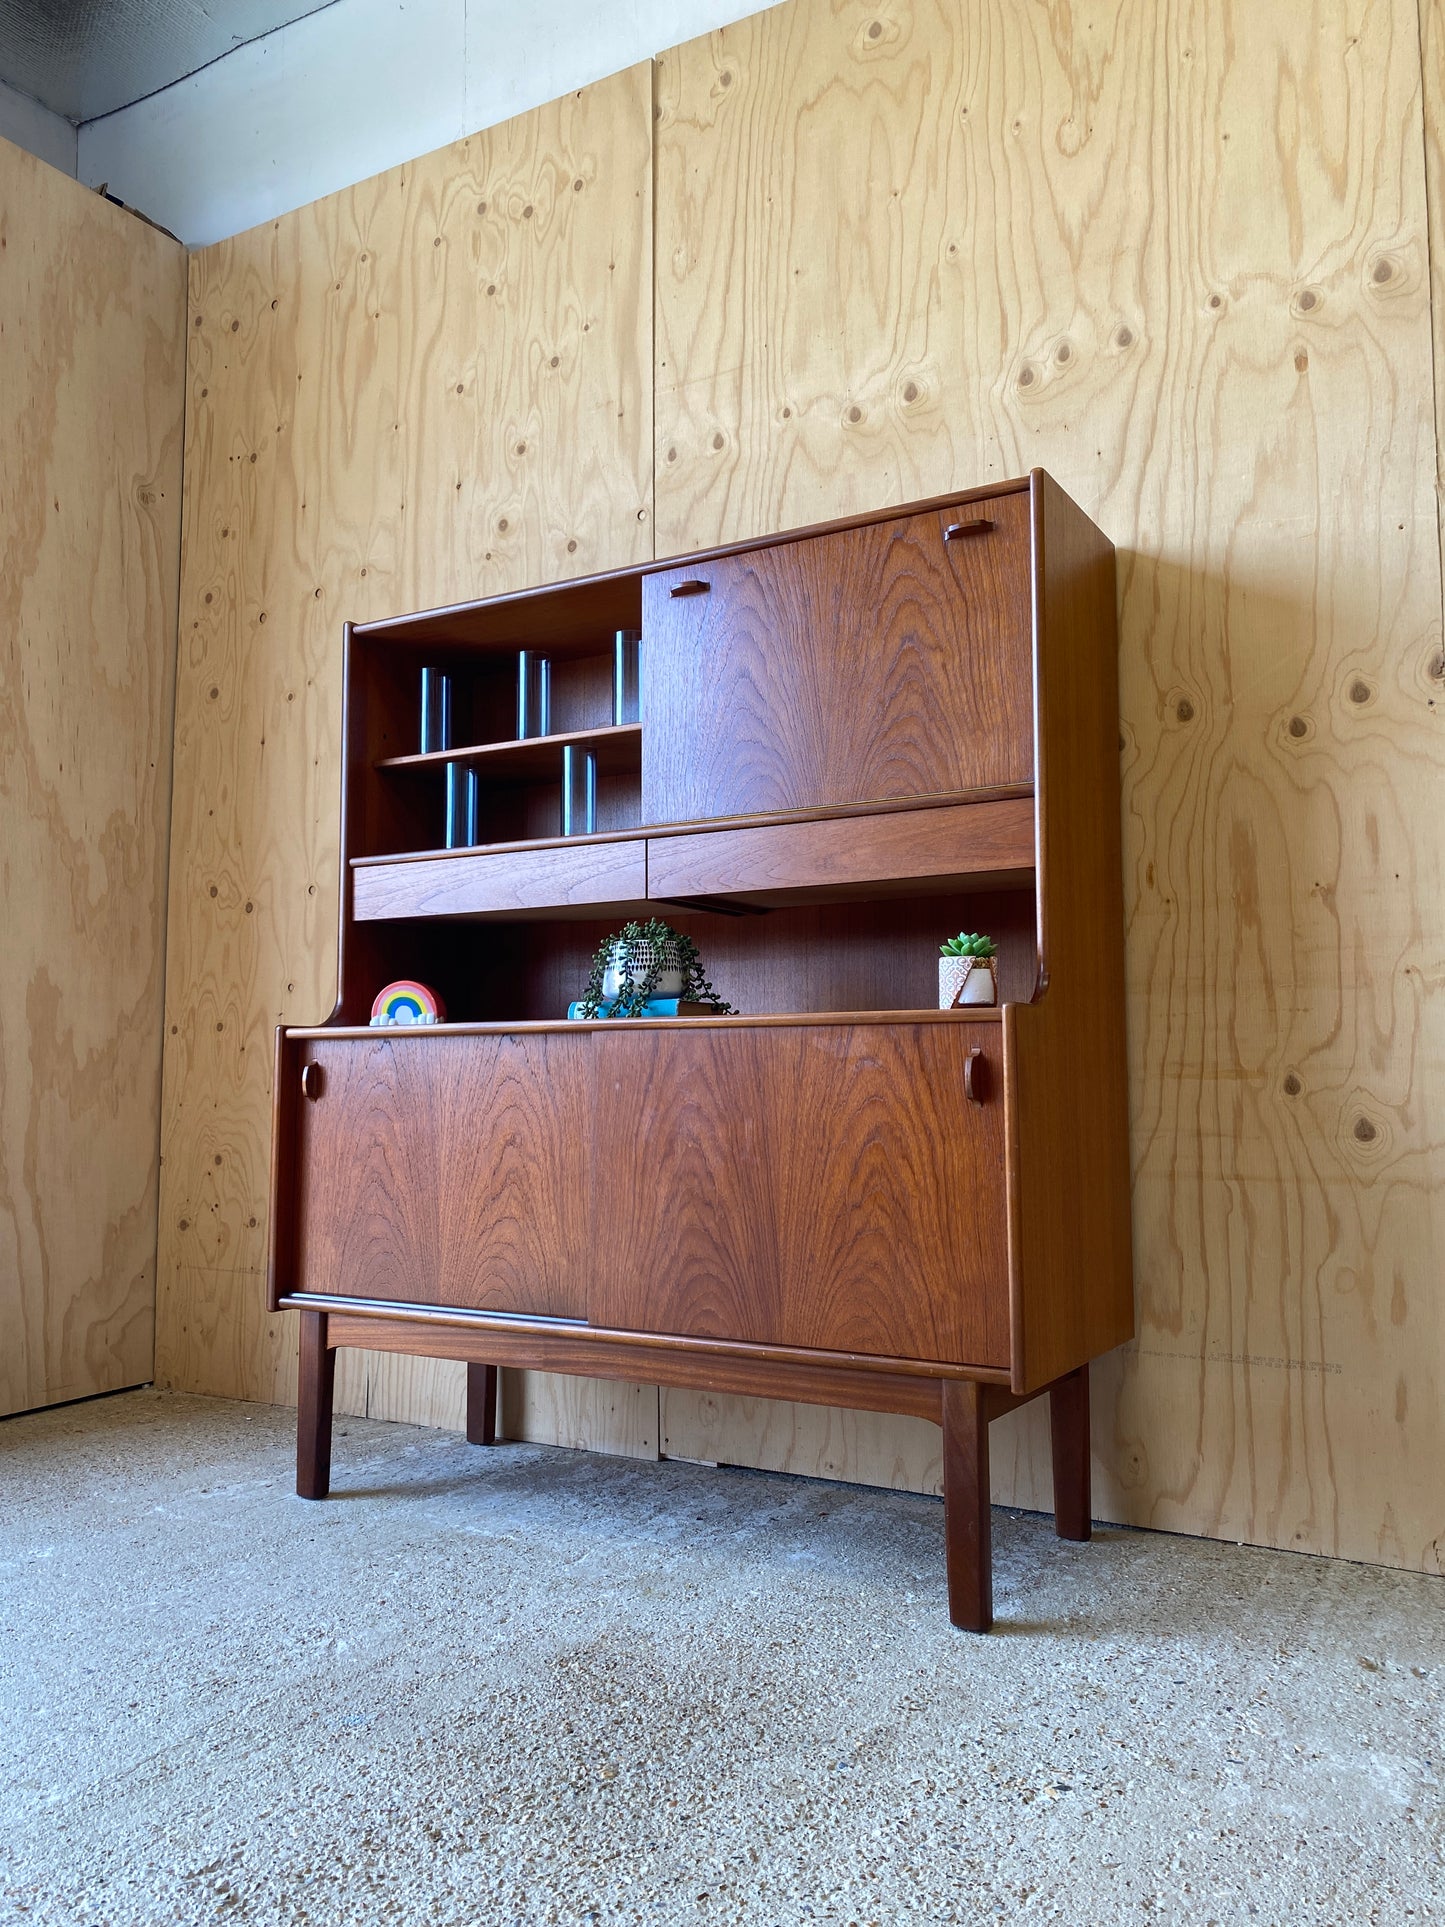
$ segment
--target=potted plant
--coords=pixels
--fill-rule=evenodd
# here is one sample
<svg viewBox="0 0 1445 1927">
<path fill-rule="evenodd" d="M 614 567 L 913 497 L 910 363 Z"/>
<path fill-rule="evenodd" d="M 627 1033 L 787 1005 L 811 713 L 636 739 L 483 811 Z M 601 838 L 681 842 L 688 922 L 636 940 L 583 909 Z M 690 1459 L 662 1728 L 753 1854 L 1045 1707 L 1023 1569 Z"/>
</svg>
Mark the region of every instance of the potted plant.
<svg viewBox="0 0 1445 1927">
<path fill-rule="evenodd" d="M 652 999 L 665 999 L 706 1006 L 714 1015 L 732 1014 L 732 1007 L 719 997 L 704 973 L 699 952 L 693 940 L 657 918 L 630 922 L 619 932 L 603 940 L 593 956 L 587 988 L 577 1013 L 584 1018 L 622 1018 L 644 1016 Z"/>
<path fill-rule="evenodd" d="M 976 1006 L 993 1005 L 997 1000 L 997 946 L 990 937 L 977 933 L 960 933 L 945 940 L 940 946 L 939 973 L 939 1008 L 950 1009 L 970 1005 Z"/>
</svg>

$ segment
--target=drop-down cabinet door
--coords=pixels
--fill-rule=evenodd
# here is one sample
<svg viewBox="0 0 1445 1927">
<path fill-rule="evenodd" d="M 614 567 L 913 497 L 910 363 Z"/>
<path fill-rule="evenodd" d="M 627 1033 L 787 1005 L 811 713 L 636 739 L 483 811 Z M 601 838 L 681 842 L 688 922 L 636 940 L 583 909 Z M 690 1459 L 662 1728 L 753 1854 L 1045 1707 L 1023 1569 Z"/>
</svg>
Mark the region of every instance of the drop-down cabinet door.
<svg viewBox="0 0 1445 1927">
<path fill-rule="evenodd" d="M 369 1299 L 585 1319 L 590 1179 L 587 1037 L 584 1033 L 420 1034 L 289 1040 L 282 1067 L 296 1080 L 293 1092 L 297 1244 L 291 1290 Z"/>
<path fill-rule="evenodd" d="M 949 1023 L 795 1024 L 645 1030 L 611 1026 L 594 1035 L 596 1183 L 592 1323 L 646 1332 L 1002 1368 L 1009 1367 L 1009 1278 L 1001 1025 Z"/>
<path fill-rule="evenodd" d="M 1022 492 L 697 562 L 649 575 L 643 581 L 643 821 L 665 823 L 877 801 L 1032 782 L 1033 770 L 1029 495 Z"/>
</svg>

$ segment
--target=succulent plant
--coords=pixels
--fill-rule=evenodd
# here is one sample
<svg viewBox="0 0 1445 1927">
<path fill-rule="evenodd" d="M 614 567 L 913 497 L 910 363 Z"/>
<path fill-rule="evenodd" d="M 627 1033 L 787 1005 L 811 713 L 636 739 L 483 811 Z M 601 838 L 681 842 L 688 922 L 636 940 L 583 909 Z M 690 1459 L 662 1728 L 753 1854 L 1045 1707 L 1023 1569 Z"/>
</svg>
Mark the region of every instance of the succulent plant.
<svg viewBox="0 0 1445 1927">
<path fill-rule="evenodd" d="M 940 947 L 940 955 L 947 957 L 968 957 L 989 961 L 997 956 L 997 946 L 989 936 L 977 933 L 960 933 L 944 940 Z"/>
</svg>

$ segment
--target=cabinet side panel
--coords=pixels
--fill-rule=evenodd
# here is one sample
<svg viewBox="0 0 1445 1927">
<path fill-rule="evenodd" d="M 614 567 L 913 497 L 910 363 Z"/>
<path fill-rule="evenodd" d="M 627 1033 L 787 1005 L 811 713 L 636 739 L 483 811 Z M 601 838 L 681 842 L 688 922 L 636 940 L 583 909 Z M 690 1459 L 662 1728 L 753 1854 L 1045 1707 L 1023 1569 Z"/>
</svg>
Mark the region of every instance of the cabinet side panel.
<svg viewBox="0 0 1445 1927">
<path fill-rule="evenodd" d="M 1014 1388 L 1027 1391 L 1123 1343 L 1134 1331 L 1124 997 L 1114 553 L 1106 539 L 1046 476 L 1037 475 L 1034 488 L 1038 577 L 1037 704 L 1041 1000 L 1004 1010 L 1011 1088 Z"/>
</svg>

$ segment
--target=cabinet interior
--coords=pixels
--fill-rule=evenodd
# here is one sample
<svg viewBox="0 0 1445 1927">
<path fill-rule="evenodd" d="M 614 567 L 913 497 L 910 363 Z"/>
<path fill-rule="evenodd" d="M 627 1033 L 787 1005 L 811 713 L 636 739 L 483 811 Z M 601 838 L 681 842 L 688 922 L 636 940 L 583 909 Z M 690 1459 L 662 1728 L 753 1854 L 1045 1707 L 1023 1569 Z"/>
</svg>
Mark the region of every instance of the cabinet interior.
<svg viewBox="0 0 1445 1927">
<path fill-rule="evenodd" d="M 636 915 L 658 914 L 697 943 L 705 971 L 719 995 L 748 1017 L 843 1011 L 915 1011 L 937 1008 L 937 949 L 942 936 L 964 929 L 986 929 L 999 945 L 999 1002 L 1029 1002 L 1036 993 L 1038 969 L 1036 909 L 1031 890 L 1013 889 L 833 903 L 811 903 L 742 916 L 663 905 L 637 906 Z M 569 1003 L 584 996 L 593 952 L 626 918 L 615 912 L 605 917 L 470 921 L 402 920 L 370 928 L 376 969 L 397 977 L 419 977 L 440 991 L 452 1022 L 533 1022 L 565 1019 Z M 368 1012 L 358 1005 L 340 1012 L 343 1023 L 366 1023 Z"/>
</svg>

